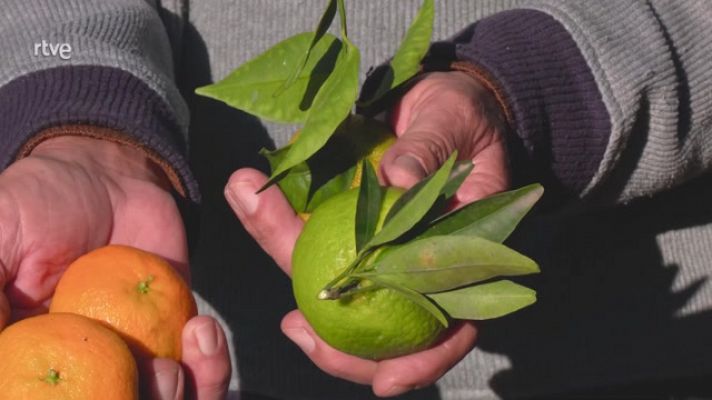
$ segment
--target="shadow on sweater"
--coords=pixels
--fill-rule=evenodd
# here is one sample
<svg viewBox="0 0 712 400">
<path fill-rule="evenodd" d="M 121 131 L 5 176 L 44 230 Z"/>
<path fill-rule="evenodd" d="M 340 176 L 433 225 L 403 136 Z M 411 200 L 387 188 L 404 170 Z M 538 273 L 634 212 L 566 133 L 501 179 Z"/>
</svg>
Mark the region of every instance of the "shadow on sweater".
<svg viewBox="0 0 712 400">
<path fill-rule="evenodd" d="M 511 317 L 483 323 L 479 344 L 483 351 L 505 354 L 511 362 L 511 369 L 497 373 L 489 383 L 497 394 L 505 398 L 536 394 L 549 398 L 560 393 L 560 398 L 640 396 L 655 398 L 676 395 L 712 396 L 708 381 L 712 373 L 712 310 L 680 312 L 708 282 L 704 272 L 693 278 L 676 263 L 664 264 L 661 249 L 675 249 L 673 258 L 697 261 L 698 266 L 709 267 L 712 232 L 706 225 L 712 223 L 712 177 L 707 175 L 670 192 L 614 209 L 567 213 L 561 216 L 532 218 L 512 237 L 511 244 L 540 262 L 543 273 L 525 282 L 537 288 L 539 300 L 534 307 Z"/>
</svg>

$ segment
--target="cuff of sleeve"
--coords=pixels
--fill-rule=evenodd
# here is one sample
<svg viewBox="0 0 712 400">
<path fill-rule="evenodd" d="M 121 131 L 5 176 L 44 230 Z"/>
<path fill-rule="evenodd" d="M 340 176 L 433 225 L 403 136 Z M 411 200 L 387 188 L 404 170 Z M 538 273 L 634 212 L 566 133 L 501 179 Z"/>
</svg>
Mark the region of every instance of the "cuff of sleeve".
<svg viewBox="0 0 712 400">
<path fill-rule="evenodd" d="M 122 144 L 140 150 L 155 164 L 162 170 L 173 188 L 183 197 L 187 197 L 186 190 L 178 173 L 170 164 L 152 149 L 143 145 L 130 136 L 120 132 L 107 128 L 89 125 L 63 125 L 45 129 L 33 136 L 25 144 L 16 155 L 15 160 L 26 157 L 41 143 L 46 140 L 62 136 L 77 136 L 111 141 Z"/>
<path fill-rule="evenodd" d="M 449 68 L 467 72 L 482 82 L 493 91 L 504 111 L 513 133 L 509 135 L 510 159 L 514 181 L 540 180 L 550 190 L 567 197 L 579 195 L 586 187 L 598 169 L 607 146 L 611 130 L 610 118 L 597 85 L 588 65 L 575 42 L 563 26 L 547 13 L 531 10 L 514 10 L 496 14 L 478 22 L 456 37 L 453 42 L 440 48 L 435 47 L 434 55 L 449 51 L 457 62 L 449 64 Z"/>
<path fill-rule="evenodd" d="M 0 88 L 0 131 L 4 132 L 0 140 L 0 168 L 4 169 L 15 160 L 25 156 L 40 142 L 49 138 L 70 133 L 116 141 L 144 150 L 150 158 L 162 168 L 178 193 L 196 202 L 200 200 L 197 184 L 191 173 L 185 156 L 186 146 L 178 123 L 173 113 L 164 100 L 139 79 L 127 72 L 116 68 L 96 66 L 69 66 L 43 70 L 22 76 Z M 74 129 L 63 129 L 71 125 Z"/>
</svg>

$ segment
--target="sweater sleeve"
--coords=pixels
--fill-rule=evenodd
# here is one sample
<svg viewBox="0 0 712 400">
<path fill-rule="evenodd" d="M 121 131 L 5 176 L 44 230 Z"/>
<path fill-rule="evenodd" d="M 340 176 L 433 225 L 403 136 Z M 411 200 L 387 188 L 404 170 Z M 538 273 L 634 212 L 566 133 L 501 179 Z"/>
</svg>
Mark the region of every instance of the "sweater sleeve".
<svg viewBox="0 0 712 400">
<path fill-rule="evenodd" d="M 515 171 L 526 171 L 526 178 L 542 180 L 548 187 L 575 196 L 588 196 L 605 201 L 624 202 L 674 187 L 709 170 L 712 166 L 712 94 L 709 83 L 712 77 L 712 7 L 702 1 L 674 2 L 619 1 L 547 1 L 532 3 L 482 19 L 450 41 L 452 56 L 467 63 L 455 63 L 452 67 L 468 70 L 491 84 L 509 114 L 513 131 L 511 148 Z"/>
<path fill-rule="evenodd" d="M 167 12 L 154 2 L 142 0 L 120 0 L 112 1 L 92 0 L 38 1 L 4 0 L 0 28 L 3 39 L 0 44 L 0 170 L 5 168 L 45 138 L 63 134 L 85 135 L 128 143 L 144 150 L 166 170 L 178 191 L 194 200 L 199 200 L 197 185 L 189 170 L 186 157 L 187 145 L 188 110 L 174 82 L 172 48 L 178 48 L 180 44 L 170 40 L 167 32 L 176 30 L 174 26 L 166 26 Z"/>
</svg>

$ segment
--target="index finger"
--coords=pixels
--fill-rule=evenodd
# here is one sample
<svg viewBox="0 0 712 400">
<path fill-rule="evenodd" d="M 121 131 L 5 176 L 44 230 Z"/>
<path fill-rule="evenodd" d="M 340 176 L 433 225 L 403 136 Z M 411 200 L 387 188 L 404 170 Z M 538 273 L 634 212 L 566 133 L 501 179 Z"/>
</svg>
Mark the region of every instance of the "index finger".
<svg viewBox="0 0 712 400">
<path fill-rule="evenodd" d="M 303 227 L 303 222 L 296 214 L 279 188 L 275 185 L 258 194 L 256 193 L 268 180 L 266 176 L 257 170 L 249 168 L 243 168 L 233 173 L 228 182 L 225 192 L 227 200 L 245 228 L 266 253 L 270 255 L 285 273 L 291 274 L 291 256 L 297 239 Z"/>
</svg>

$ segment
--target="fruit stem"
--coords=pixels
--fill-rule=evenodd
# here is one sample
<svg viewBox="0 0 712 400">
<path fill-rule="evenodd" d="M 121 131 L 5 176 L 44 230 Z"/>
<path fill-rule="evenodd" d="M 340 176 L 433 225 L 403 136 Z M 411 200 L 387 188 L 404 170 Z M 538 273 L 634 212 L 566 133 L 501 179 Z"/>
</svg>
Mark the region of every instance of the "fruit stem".
<svg viewBox="0 0 712 400">
<path fill-rule="evenodd" d="M 337 276 L 324 286 L 324 288 L 319 292 L 318 297 L 319 299 L 324 300 L 328 299 L 331 300 L 340 298 L 345 291 L 344 288 L 349 286 L 354 280 L 349 276 L 359 265 L 374 249 L 370 248 L 371 249 L 366 249 L 361 252 L 352 263 Z M 345 279 L 349 279 L 346 283 L 335 289 L 334 287 Z"/>
<path fill-rule="evenodd" d="M 358 287 L 360 283 L 361 279 L 357 278 L 348 277 L 344 283 L 336 285 L 330 288 L 326 288 L 321 290 L 318 295 L 318 299 L 323 300 L 334 300 L 338 299 L 347 294 L 351 295 L 355 293 L 355 291 L 360 291 Z"/>
<path fill-rule="evenodd" d="M 44 379 L 44 381 L 52 385 L 56 385 L 59 383 L 60 379 L 59 372 L 56 370 L 52 368 L 51 367 L 48 371 L 47 375 Z"/>
<path fill-rule="evenodd" d="M 154 281 L 155 277 L 153 275 L 149 275 L 147 279 L 139 282 L 137 289 L 139 293 L 146 294 L 148 293 L 150 288 L 150 284 Z"/>
<path fill-rule="evenodd" d="M 369 292 L 380 289 L 382 289 L 382 286 L 377 285 L 373 284 L 375 285 L 370 285 L 366 287 L 356 286 L 352 289 L 349 290 L 345 292 L 341 292 L 340 298 L 341 297 L 345 296 L 343 295 L 353 296 L 364 293 Z"/>
</svg>

